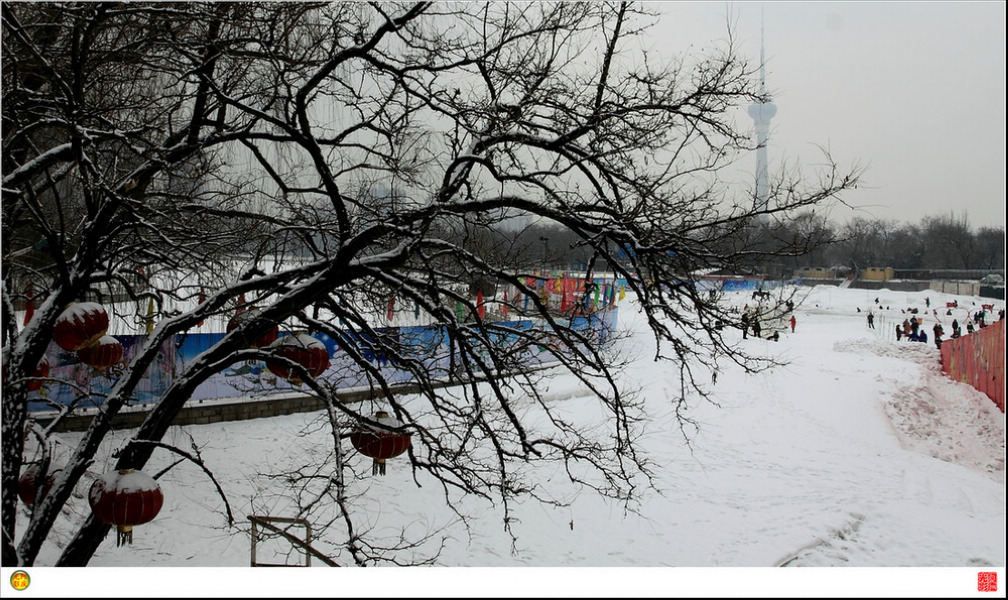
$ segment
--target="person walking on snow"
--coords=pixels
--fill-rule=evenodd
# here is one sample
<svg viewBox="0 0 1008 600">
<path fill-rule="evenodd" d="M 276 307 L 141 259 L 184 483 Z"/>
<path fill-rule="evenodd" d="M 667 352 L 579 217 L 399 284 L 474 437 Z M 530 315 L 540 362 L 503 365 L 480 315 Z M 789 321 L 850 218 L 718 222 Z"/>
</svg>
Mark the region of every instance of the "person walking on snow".
<svg viewBox="0 0 1008 600">
<path fill-rule="evenodd" d="M 867 316 L 868 327 L 874 329 L 874 317 L 873 312 L 869 311 L 868 315 Z"/>
<path fill-rule="evenodd" d="M 796 319 L 794 315 L 792 315 L 790 319 L 790 326 L 793 333 L 795 331 L 796 323 Z"/>
</svg>

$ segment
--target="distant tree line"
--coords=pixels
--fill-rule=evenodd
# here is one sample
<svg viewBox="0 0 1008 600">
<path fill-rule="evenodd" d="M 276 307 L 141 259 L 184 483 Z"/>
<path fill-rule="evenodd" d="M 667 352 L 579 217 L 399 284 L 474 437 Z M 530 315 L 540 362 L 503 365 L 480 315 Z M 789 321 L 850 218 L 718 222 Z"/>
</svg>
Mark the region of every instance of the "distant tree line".
<svg viewBox="0 0 1008 600">
<path fill-rule="evenodd" d="M 1005 266 L 1005 228 L 988 226 L 972 228 L 966 219 L 949 215 L 927 216 L 916 224 L 883 219 L 853 218 L 840 226 L 812 212 L 805 212 L 788 221 L 755 223 L 749 234 L 768 244 L 797 239 L 812 241 L 788 257 L 775 256 L 769 261 L 757 253 L 748 264 L 737 265 L 742 269 L 788 277 L 794 269 L 814 267 L 838 267 L 855 271 L 869 267 L 891 267 L 895 269 L 967 270 L 1003 270 Z M 577 268 L 588 260 L 590 253 L 573 237 L 552 224 L 536 224 L 511 233 L 496 232 L 497 239 L 480 242 L 510 251 L 520 265 L 542 264 L 554 268 Z"/>
<path fill-rule="evenodd" d="M 949 215 L 925 216 L 917 225 L 884 220 L 854 219 L 839 229 L 825 256 L 830 264 L 843 264 L 851 267 L 880 266 L 901 269 L 982 269 L 997 270 L 1005 268 L 1005 228 L 985 226 L 974 230 L 965 219 Z"/>
</svg>

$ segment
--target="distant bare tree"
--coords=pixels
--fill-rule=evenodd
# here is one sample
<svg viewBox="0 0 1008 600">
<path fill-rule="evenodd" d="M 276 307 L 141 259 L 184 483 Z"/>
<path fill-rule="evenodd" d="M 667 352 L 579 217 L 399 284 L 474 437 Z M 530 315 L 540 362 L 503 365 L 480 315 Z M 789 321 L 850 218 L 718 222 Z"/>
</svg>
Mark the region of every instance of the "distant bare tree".
<svg viewBox="0 0 1008 600">
<path fill-rule="evenodd" d="M 407 457 L 413 470 L 454 489 L 504 502 L 505 522 L 516 497 L 540 498 L 514 467 L 530 461 L 556 462 L 580 484 L 625 502 L 649 474 L 633 434 L 646 415 L 616 377 L 617 360 L 566 316 L 551 311 L 506 254 L 491 254 L 446 232 L 486 232 L 514 213 L 564 228 L 589 252 L 587 271 L 609 264 L 635 293 L 656 340 L 655 360 L 671 360 L 684 384 L 673 405 L 709 394 L 698 371 L 725 357 L 754 370 L 761 365 L 726 340 L 716 322 L 734 317 L 691 285 L 689 274 L 807 245 L 794 238 L 756 247 L 742 240 L 756 218 L 781 218 L 829 201 L 855 184 L 858 174 L 829 164 L 811 179 L 797 172 L 782 175 L 764 212 L 755 212 L 752 191 L 725 187 L 717 172 L 755 145 L 748 132 L 736 128 L 734 108 L 760 99 L 751 68 L 729 41 L 709 53 L 686 55 L 670 63 L 638 49 L 654 20 L 642 7 L 624 3 L 3 3 L 3 365 L 2 516 L 4 565 L 32 565 L 107 434 L 163 343 L 209 317 L 231 312 L 239 295 L 261 311 L 185 366 L 117 457 L 114 468 L 143 468 L 197 385 L 235 362 L 270 356 L 246 344 L 274 326 L 324 332 L 341 343 L 415 441 Z M 28 413 L 27 390 L 62 309 L 75 300 L 112 298 L 156 302 L 155 326 L 137 356 L 123 369 L 81 441 L 67 456 L 44 455 L 43 471 L 59 470 L 50 489 L 33 505 L 27 527 L 16 532 L 17 489 L 29 432 L 43 450 L 52 434 Z M 377 335 L 372 317 L 392 294 L 419 307 L 446 331 L 462 386 L 440 392 L 425 361 Z M 567 421 L 543 398 L 538 377 L 522 358 L 548 336 L 563 367 L 583 381 L 607 415 L 602 432 Z M 352 474 L 341 462 L 310 493 L 339 512 L 328 533 L 345 541 L 345 557 L 357 564 L 400 560 L 395 549 L 369 545 L 353 527 Z M 466 287 L 476 277 L 502 282 L 528 300 L 535 327 L 522 330 L 481 318 Z M 350 425 L 372 416 L 334 399 L 332 386 L 300 370 L 308 391 L 321 399 L 333 433 L 333 454 L 341 457 Z M 414 376 L 421 399 L 408 401 L 358 350 L 350 336 L 367 335 Z M 110 527 L 89 516 L 63 551 L 58 565 L 86 565 Z M 15 317 L 30 283 L 34 291 L 35 315 L 24 325 Z"/>
<path fill-rule="evenodd" d="M 895 229 L 890 237 L 889 248 L 890 264 L 883 265 L 903 269 L 918 269 L 923 266 L 924 248 L 926 243 L 918 226 L 911 224 L 906 224 Z"/>
<path fill-rule="evenodd" d="M 975 234 L 975 243 L 977 250 L 977 261 L 973 267 L 981 269 L 1005 269 L 1005 256 L 1006 240 L 1004 228 L 980 227 Z"/>
<path fill-rule="evenodd" d="M 868 267 L 885 266 L 879 264 L 885 262 L 890 225 L 886 221 L 878 219 L 868 219 L 861 217 L 853 217 L 841 228 L 836 240 L 838 251 L 844 262 L 855 274 Z"/>
<path fill-rule="evenodd" d="M 974 240 L 967 221 L 965 217 L 957 218 L 952 215 L 948 215 L 928 217 L 924 218 L 921 224 L 921 234 L 925 241 L 924 263 L 928 268 L 965 269 L 972 268 L 976 260 L 975 253 Z"/>
</svg>

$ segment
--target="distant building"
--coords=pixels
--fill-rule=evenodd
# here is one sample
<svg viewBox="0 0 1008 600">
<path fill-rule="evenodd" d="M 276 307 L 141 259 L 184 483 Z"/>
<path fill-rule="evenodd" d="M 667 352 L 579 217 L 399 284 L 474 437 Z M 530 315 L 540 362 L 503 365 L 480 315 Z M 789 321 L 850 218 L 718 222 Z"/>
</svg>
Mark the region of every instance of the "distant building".
<svg viewBox="0 0 1008 600">
<path fill-rule="evenodd" d="M 793 278 L 804 279 L 836 279 L 842 277 L 842 274 L 838 273 L 838 269 L 835 267 L 825 268 L 827 267 L 808 267 L 806 268 L 796 269 L 793 274 Z"/>
<path fill-rule="evenodd" d="M 888 281 L 895 278 L 895 270 L 890 267 L 867 267 L 869 268 L 862 269 L 859 275 L 860 278 L 871 281 Z"/>
</svg>

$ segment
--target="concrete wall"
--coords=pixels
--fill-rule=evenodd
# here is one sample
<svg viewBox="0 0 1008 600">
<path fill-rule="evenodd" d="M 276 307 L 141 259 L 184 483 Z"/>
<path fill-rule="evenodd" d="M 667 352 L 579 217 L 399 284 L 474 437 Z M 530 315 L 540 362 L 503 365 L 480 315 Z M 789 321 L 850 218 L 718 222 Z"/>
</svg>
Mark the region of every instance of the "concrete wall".
<svg viewBox="0 0 1008 600">
<path fill-rule="evenodd" d="M 901 280 L 879 281 L 868 281 L 859 279 L 852 282 L 849 287 L 852 289 L 864 289 L 873 290 L 888 289 L 893 291 L 910 292 L 920 291 L 929 289 L 929 281 Z"/>
<path fill-rule="evenodd" d="M 321 410 L 326 408 L 320 399 L 304 393 L 263 399 L 249 400 L 236 399 L 232 402 L 220 401 L 190 401 L 191 405 L 184 407 L 174 421 L 173 425 L 207 424 L 220 422 L 245 420 Z M 97 409 L 85 409 L 60 421 L 54 429 L 56 431 L 83 431 L 89 426 Z M 127 429 L 139 427 L 148 414 L 143 406 L 126 412 L 121 412 L 113 417 L 113 429 Z M 346 390 L 336 392 L 336 398 L 345 403 L 358 402 L 372 397 L 371 390 Z M 393 387 L 402 393 L 418 391 L 415 384 L 404 384 Z M 53 420 L 49 417 L 37 419 L 43 426 L 47 425 Z"/>
<path fill-rule="evenodd" d="M 973 296 L 978 296 L 980 292 L 980 286 L 979 282 L 959 281 L 931 280 L 929 289 L 935 291 L 949 294 Z"/>
</svg>

